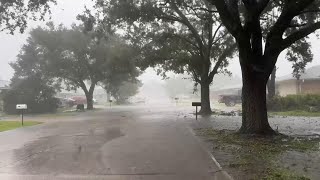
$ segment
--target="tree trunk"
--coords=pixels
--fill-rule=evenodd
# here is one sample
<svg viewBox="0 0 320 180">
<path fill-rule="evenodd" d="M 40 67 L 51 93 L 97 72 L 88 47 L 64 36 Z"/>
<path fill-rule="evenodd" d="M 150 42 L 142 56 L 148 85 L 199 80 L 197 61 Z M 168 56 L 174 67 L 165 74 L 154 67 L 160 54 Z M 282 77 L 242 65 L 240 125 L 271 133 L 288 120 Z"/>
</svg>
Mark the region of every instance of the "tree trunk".
<svg viewBox="0 0 320 180">
<path fill-rule="evenodd" d="M 210 115 L 212 112 L 210 102 L 210 83 L 206 81 L 201 83 L 201 109 L 199 113 L 199 114 L 204 115 Z"/>
<path fill-rule="evenodd" d="M 254 70 L 254 68 L 246 66 L 247 65 L 242 65 L 243 86 L 242 91 L 242 127 L 240 128 L 240 132 L 246 134 L 254 134 L 265 135 L 274 134 L 275 132 L 270 126 L 268 121 L 266 101 L 266 86 L 268 79 L 269 75 L 262 72 L 258 72 Z"/>
<path fill-rule="evenodd" d="M 93 110 L 93 91 L 92 93 L 88 92 L 87 94 L 86 92 L 87 106 L 87 110 Z"/>
<path fill-rule="evenodd" d="M 80 86 L 83 90 L 85 94 L 87 102 L 87 110 L 93 110 L 93 95 L 96 84 L 96 82 L 92 82 L 92 83 L 89 90 L 87 88 L 84 82 L 85 81 L 79 81 L 78 84 L 79 82 Z"/>
<path fill-rule="evenodd" d="M 95 83 L 93 81 L 90 87 L 89 91 L 86 92 L 87 106 L 87 110 L 93 110 L 93 95 L 95 87 Z"/>
<path fill-rule="evenodd" d="M 274 97 L 276 94 L 276 86 L 275 82 L 276 76 L 276 67 L 275 67 L 271 75 L 267 85 L 268 89 L 268 99 L 270 99 L 274 98 Z"/>
</svg>

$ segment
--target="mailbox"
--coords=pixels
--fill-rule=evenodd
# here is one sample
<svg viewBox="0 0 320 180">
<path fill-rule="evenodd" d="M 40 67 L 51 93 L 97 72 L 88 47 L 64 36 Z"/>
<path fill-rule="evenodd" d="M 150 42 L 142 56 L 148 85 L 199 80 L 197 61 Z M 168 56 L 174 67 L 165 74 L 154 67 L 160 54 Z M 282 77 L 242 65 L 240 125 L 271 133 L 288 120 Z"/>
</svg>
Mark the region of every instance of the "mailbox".
<svg viewBox="0 0 320 180">
<path fill-rule="evenodd" d="M 23 121 L 24 117 L 24 110 L 27 110 L 27 104 L 17 104 L 16 107 L 17 110 L 20 110 L 21 114 L 22 122 L 22 127 L 24 124 L 24 119 Z"/>
<path fill-rule="evenodd" d="M 201 106 L 201 102 L 192 102 L 192 106 L 195 106 L 196 108 L 196 119 L 197 121 L 198 111 L 198 106 Z"/>
<path fill-rule="evenodd" d="M 192 106 L 201 106 L 201 102 L 192 102 Z"/>
<path fill-rule="evenodd" d="M 27 104 L 17 104 L 16 107 L 17 110 L 26 110 L 27 108 Z"/>
</svg>

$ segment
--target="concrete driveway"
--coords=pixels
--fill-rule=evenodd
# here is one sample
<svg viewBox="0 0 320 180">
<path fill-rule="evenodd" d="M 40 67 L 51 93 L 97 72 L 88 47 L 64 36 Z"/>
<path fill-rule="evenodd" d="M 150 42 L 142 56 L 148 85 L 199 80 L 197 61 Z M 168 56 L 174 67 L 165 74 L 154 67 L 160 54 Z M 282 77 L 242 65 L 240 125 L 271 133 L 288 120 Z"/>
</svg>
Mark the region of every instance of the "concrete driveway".
<svg viewBox="0 0 320 180">
<path fill-rule="evenodd" d="M 58 117 L 53 121 L 37 126 L 14 130 L 0 133 L 0 179 L 85 179 L 122 180 L 156 180 L 160 179 L 169 180 L 193 180 L 228 179 L 226 173 L 219 168 L 208 152 L 190 130 L 188 124 L 191 119 L 191 114 L 182 113 L 174 107 L 123 107 L 102 110 L 97 112 L 88 112 L 70 117 Z"/>
</svg>

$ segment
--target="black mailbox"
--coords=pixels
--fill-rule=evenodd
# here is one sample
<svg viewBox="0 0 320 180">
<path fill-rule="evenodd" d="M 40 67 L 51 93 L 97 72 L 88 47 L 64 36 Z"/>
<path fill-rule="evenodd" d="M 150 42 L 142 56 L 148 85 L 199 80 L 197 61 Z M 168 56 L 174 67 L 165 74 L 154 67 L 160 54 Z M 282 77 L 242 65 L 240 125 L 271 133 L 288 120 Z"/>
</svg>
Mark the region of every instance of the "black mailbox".
<svg viewBox="0 0 320 180">
<path fill-rule="evenodd" d="M 196 119 L 197 121 L 198 111 L 198 106 L 201 106 L 201 102 L 192 102 L 192 106 L 195 106 L 196 108 Z"/>
<path fill-rule="evenodd" d="M 201 106 L 201 102 L 192 102 L 192 106 Z"/>
</svg>

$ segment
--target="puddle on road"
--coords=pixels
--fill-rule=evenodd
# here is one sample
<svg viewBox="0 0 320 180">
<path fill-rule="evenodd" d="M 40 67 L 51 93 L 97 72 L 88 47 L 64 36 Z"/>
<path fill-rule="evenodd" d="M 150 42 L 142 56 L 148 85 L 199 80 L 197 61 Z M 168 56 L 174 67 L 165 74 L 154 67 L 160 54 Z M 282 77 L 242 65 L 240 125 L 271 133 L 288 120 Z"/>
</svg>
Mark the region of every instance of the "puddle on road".
<svg viewBox="0 0 320 180">
<path fill-rule="evenodd" d="M 12 157 L 12 161 L 9 168 L 11 173 L 24 174 L 55 174 L 72 173 L 77 174 L 98 173 L 108 173 L 102 162 L 101 151 L 101 147 L 107 143 L 118 138 L 125 136 L 120 127 L 99 128 L 101 127 L 92 129 L 86 133 L 75 132 L 72 134 L 64 134 L 46 137 L 41 138 L 35 141 L 31 142 L 13 152 Z"/>
<path fill-rule="evenodd" d="M 106 130 L 104 136 L 105 134 L 106 140 L 106 141 L 110 141 L 117 138 L 121 137 L 125 135 L 118 126 L 117 128 L 113 128 L 109 129 Z"/>
</svg>

